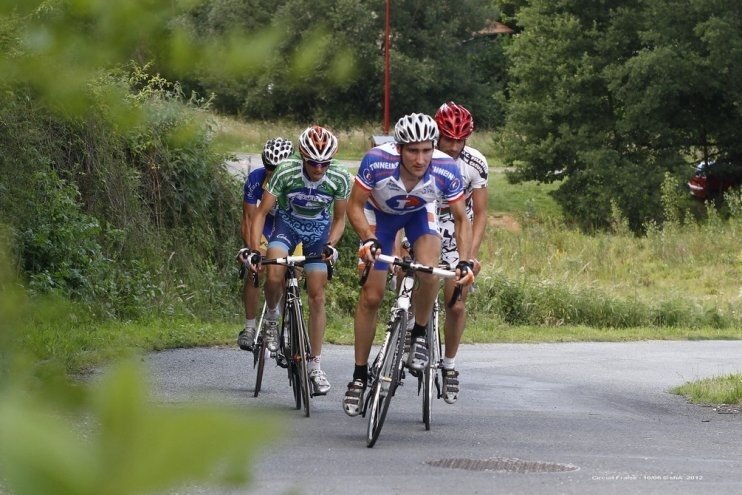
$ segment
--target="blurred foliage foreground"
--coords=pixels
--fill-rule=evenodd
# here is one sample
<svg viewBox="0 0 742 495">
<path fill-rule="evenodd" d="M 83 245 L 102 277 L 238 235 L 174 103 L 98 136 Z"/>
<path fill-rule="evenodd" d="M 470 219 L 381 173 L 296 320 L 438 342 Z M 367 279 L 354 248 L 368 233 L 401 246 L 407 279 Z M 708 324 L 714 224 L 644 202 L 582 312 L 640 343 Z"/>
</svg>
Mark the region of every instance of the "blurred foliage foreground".
<svg viewBox="0 0 742 495">
<path fill-rule="evenodd" d="M 10 275 L 3 256 L 0 271 L 0 435 L 0 489 L 19 495 L 96 495 L 100 494 L 115 495 L 150 493 L 178 487 L 186 483 L 203 482 L 232 485 L 244 483 L 249 479 L 248 467 L 251 456 L 264 441 L 276 432 L 268 418 L 244 410 L 240 411 L 193 405 L 159 405 L 150 401 L 142 370 L 129 361 L 113 366 L 101 378 L 84 383 L 67 381 L 64 369 L 52 361 L 41 361 L 20 346 L 23 336 L 30 332 L 32 313 L 42 309 L 38 300 L 31 302 Z"/>
</svg>

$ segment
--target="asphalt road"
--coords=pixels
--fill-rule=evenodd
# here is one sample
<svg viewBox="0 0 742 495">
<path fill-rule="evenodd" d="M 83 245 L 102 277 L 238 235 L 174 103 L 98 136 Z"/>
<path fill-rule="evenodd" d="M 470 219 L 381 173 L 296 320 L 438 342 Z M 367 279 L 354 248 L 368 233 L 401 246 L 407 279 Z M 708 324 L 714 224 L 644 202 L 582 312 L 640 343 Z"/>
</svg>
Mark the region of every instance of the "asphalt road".
<svg viewBox="0 0 742 495">
<path fill-rule="evenodd" d="M 325 346 L 322 365 L 334 387 L 327 396 L 312 399 L 310 419 L 292 408 L 292 397 L 284 369 L 267 366 L 261 396 L 253 398 L 254 373 L 250 354 L 233 348 L 181 349 L 148 355 L 157 397 L 166 402 L 205 400 L 244 407 L 246 414 L 265 407 L 282 415 L 285 435 L 268 448 L 253 468 L 254 479 L 249 488 L 227 492 L 195 486 L 177 493 L 324 494 L 372 493 L 381 494 L 523 494 L 673 494 L 742 493 L 742 414 L 723 414 L 711 407 L 695 406 L 668 392 L 669 388 L 700 378 L 742 371 L 742 341 L 652 342 L 621 343 L 525 344 L 465 345 L 457 358 L 463 390 L 456 405 L 435 401 L 432 431 L 425 431 L 421 419 L 421 403 L 411 379 L 395 396 L 377 446 L 369 450 L 365 443 L 366 419 L 348 417 L 341 411 L 341 398 L 352 371 L 352 347 Z"/>
</svg>

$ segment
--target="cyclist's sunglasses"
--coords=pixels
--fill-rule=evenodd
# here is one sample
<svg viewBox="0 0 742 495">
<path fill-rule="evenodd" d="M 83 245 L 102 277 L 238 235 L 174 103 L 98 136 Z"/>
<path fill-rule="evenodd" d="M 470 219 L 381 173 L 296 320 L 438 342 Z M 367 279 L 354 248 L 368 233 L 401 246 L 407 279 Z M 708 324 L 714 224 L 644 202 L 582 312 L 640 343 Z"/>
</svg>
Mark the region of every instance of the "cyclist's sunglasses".
<svg viewBox="0 0 742 495">
<path fill-rule="evenodd" d="M 330 165 L 330 161 L 321 162 L 312 160 L 306 160 L 309 166 L 317 168 L 325 168 L 329 166 Z"/>
</svg>

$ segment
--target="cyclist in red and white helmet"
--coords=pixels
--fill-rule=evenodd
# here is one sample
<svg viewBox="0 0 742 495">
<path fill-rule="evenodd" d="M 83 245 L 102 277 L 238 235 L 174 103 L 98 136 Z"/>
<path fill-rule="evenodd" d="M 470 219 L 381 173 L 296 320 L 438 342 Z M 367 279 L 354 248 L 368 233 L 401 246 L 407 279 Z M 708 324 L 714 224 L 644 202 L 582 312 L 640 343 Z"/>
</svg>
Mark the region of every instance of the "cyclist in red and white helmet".
<svg viewBox="0 0 742 495">
<path fill-rule="evenodd" d="M 362 288 L 354 319 L 355 351 L 355 365 L 352 379 L 343 399 L 343 410 L 350 416 L 358 415 L 362 407 L 364 393 L 368 379 L 368 358 L 375 333 L 378 310 L 383 297 L 388 267 L 385 263 L 375 261 L 379 254 L 393 254 L 397 233 L 403 229 L 415 252 L 418 262 L 435 266 L 439 263 L 441 242 L 436 215 L 436 203 L 443 199 L 447 200 L 455 222 L 458 244 L 468 261 L 471 226 L 466 216 L 461 174 L 454 160 L 435 148 L 439 133 L 434 119 L 426 114 L 414 113 L 398 119 L 394 131 L 395 141 L 371 149 L 363 158 L 354 182 L 348 206 L 348 219 L 362 241 L 358 257 L 374 266 Z M 411 369 L 422 370 L 429 360 L 425 336 L 426 328 L 439 287 L 439 280 L 430 274 L 418 273 L 418 283 L 413 294 L 413 304 L 417 307 L 407 364 Z M 464 262 L 455 268 L 459 271 L 458 283 L 467 286 L 474 280 L 468 263 Z"/>
<path fill-rule="evenodd" d="M 453 102 L 447 102 L 440 106 L 434 117 L 441 133 L 437 148 L 455 159 L 462 175 L 466 206 L 467 217 L 472 224 L 471 261 L 475 275 L 479 272 L 480 266 L 477 256 L 483 237 L 486 225 L 488 163 L 485 157 L 477 150 L 465 144 L 475 128 L 472 116 L 468 109 Z M 465 302 L 468 291 L 463 291 L 461 299 L 451 308 L 447 308 L 444 327 L 445 339 L 445 351 L 443 359 L 443 398 L 448 403 L 453 403 L 457 400 L 459 389 L 458 373 L 455 368 L 455 359 L 466 322 Z M 455 223 L 448 202 L 442 201 L 438 216 L 440 232 L 442 237 L 441 258 L 444 263 L 454 266 L 461 261 L 457 247 Z M 453 281 L 445 280 L 444 287 L 445 300 L 450 300 L 455 287 Z"/>
<path fill-rule="evenodd" d="M 323 255 L 333 262 L 337 260 L 338 253 L 335 247 L 344 230 L 346 209 L 351 185 L 350 174 L 334 158 L 338 148 L 337 138 L 329 130 L 317 125 L 313 125 L 304 130 L 298 140 L 299 157 L 290 158 L 280 163 L 267 185 L 251 227 L 251 247 L 257 244 L 266 218 L 273 207 L 277 205 L 275 224 L 268 240 L 267 257 L 276 258 L 287 256 L 301 242 L 305 256 Z M 307 289 L 309 312 L 309 332 L 312 355 L 307 362 L 314 395 L 325 395 L 331 386 L 320 366 L 320 361 L 326 320 L 325 305 L 325 288 L 327 281 L 327 266 L 325 262 L 314 262 L 303 265 Z M 264 319 L 267 347 L 277 346 L 277 336 L 279 309 L 284 280 L 285 266 L 269 264 L 264 289 L 267 309 Z"/>
<path fill-rule="evenodd" d="M 299 150 L 302 156 L 307 160 L 323 163 L 328 162 L 335 156 L 338 148 L 338 140 L 328 129 L 315 125 L 308 128 L 300 135 L 299 142 Z"/>
<path fill-rule="evenodd" d="M 290 140 L 279 137 L 266 141 L 261 156 L 263 167 L 252 171 L 248 176 L 244 184 L 243 201 L 243 213 L 241 221 L 241 234 L 244 246 L 238 255 L 238 261 L 243 262 L 243 256 L 250 252 L 250 226 L 257 210 L 258 205 L 262 198 L 264 189 L 278 164 L 291 156 L 294 152 L 293 144 Z M 252 350 L 257 332 L 257 315 L 260 289 L 252 284 L 251 277 L 245 277 L 244 293 L 244 306 L 246 319 L 245 326 L 238 336 L 238 346 L 244 350 Z M 267 215 L 264 227 L 260 247 L 254 246 L 263 252 L 274 223 L 275 209 Z"/>
</svg>

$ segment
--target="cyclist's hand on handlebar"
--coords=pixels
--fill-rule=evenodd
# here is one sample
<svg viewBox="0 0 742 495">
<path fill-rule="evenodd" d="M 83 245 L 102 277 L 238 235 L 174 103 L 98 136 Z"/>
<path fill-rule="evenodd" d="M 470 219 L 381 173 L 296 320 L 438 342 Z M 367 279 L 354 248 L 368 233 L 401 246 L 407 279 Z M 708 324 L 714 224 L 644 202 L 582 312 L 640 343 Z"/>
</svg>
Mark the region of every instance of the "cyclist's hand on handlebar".
<svg viewBox="0 0 742 495">
<path fill-rule="evenodd" d="M 324 259 L 334 265 L 338 260 L 339 254 L 338 250 L 329 243 L 326 243 L 323 250 Z"/>
<path fill-rule="evenodd" d="M 364 241 L 359 249 L 358 253 L 358 257 L 365 263 L 370 263 L 374 262 L 381 253 L 381 246 L 376 238 L 371 238 Z"/>
<path fill-rule="evenodd" d="M 458 278 L 456 282 L 459 285 L 463 286 L 467 286 L 473 283 L 474 277 L 473 262 L 469 261 L 462 261 L 457 264 L 456 269 L 457 274 Z"/>
<path fill-rule="evenodd" d="M 247 247 L 242 247 L 238 252 L 235 259 L 239 263 L 244 265 L 246 263 L 250 253 L 250 249 Z"/>
<path fill-rule="evenodd" d="M 262 257 L 261 253 L 256 250 L 251 250 L 248 255 L 246 263 L 250 268 L 253 272 L 259 271 L 261 265 L 260 264 Z"/>
</svg>

